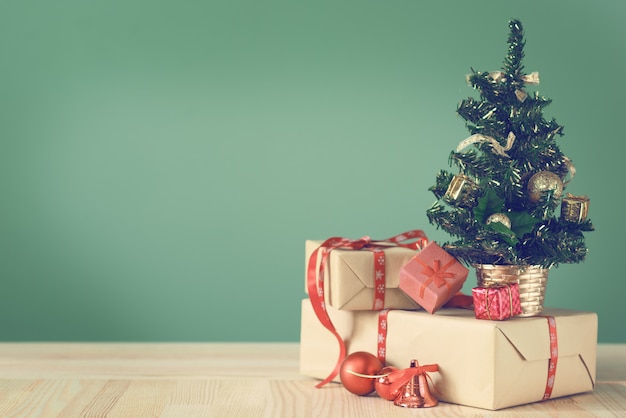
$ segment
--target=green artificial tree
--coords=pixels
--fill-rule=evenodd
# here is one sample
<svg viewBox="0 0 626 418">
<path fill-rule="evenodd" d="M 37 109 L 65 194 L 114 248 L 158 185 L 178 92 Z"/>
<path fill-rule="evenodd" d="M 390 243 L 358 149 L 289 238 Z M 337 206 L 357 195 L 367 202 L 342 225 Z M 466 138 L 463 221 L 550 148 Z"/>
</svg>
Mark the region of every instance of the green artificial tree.
<svg viewBox="0 0 626 418">
<path fill-rule="evenodd" d="M 523 63 L 525 42 L 521 22 L 512 19 L 509 23 L 508 51 L 501 71 L 491 72 L 472 71 L 467 82 L 480 92 L 480 99 L 468 98 L 460 102 L 457 112 L 465 121 L 471 136 L 450 153 L 449 165 L 459 167 L 458 175 L 442 169 L 438 174 L 435 185 L 430 188 L 438 200 L 427 212 L 429 222 L 455 237 L 456 241 L 444 243 L 444 248 L 465 264 L 485 264 L 552 267 L 562 263 L 578 263 L 586 257 L 587 249 L 583 233 L 594 229 L 591 221 L 586 219 L 589 200 L 584 196 L 564 195 L 564 189 L 575 173 L 574 165 L 560 150 L 556 142 L 563 134 L 563 127 L 554 120 L 544 120 L 543 110 L 552 101 L 536 93 L 527 93 L 525 86 L 539 83 L 538 73 L 525 74 Z"/>
</svg>

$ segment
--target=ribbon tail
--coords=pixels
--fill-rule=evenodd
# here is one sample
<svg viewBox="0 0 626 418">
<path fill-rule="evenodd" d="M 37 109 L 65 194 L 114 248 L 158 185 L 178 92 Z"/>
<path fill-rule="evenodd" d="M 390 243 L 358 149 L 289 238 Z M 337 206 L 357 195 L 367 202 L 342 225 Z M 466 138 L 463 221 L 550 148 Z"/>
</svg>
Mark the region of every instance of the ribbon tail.
<svg viewBox="0 0 626 418">
<path fill-rule="evenodd" d="M 335 367 L 328 376 L 314 387 L 320 388 L 333 380 L 339 372 L 341 365 L 345 358 L 347 352 L 345 343 L 342 337 L 339 335 L 326 310 L 323 291 L 320 295 L 317 283 L 317 273 L 316 269 L 319 250 L 322 246 L 315 250 L 309 259 L 307 270 L 307 288 L 312 306 L 318 319 L 326 329 L 330 331 L 337 340 L 339 347 L 339 355 Z"/>
<path fill-rule="evenodd" d="M 339 373 L 341 365 L 346 356 L 346 349 L 345 344 L 342 338 L 335 332 L 332 333 L 337 339 L 340 347 L 340 351 L 336 365 L 332 372 L 322 381 L 315 385 L 315 388 L 320 388 L 331 382 Z"/>
<path fill-rule="evenodd" d="M 428 239 L 424 231 L 420 230 L 411 230 L 397 235 L 382 241 L 393 243 L 399 246 L 415 250 L 420 250 L 428 244 Z M 409 240 L 417 240 L 410 243 L 402 243 L 402 241 L 406 241 Z"/>
<path fill-rule="evenodd" d="M 474 303 L 474 299 L 473 297 L 460 292 L 451 297 L 449 301 L 445 302 L 443 306 L 447 308 L 462 308 L 471 309 Z"/>
</svg>

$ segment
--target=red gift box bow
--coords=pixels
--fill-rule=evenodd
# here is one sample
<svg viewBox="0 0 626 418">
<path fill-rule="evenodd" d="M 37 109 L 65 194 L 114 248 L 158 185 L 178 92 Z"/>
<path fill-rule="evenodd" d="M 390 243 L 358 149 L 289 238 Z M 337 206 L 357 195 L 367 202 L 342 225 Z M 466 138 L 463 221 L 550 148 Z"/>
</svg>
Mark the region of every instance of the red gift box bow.
<svg viewBox="0 0 626 418">
<path fill-rule="evenodd" d="M 340 367 L 347 354 L 345 343 L 337 331 L 326 311 L 324 285 L 324 275 L 328 261 L 328 256 L 333 249 L 342 248 L 357 250 L 366 249 L 374 252 L 375 260 L 374 266 L 375 274 L 375 294 L 374 309 L 382 309 L 384 304 L 385 273 L 384 268 L 384 254 L 381 248 L 387 248 L 391 246 L 397 246 L 415 250 L 423 248 L 428 241 L 424 232 L 420 230 L 412 230 L 381 241 L 372 240 L 367 236 L 355 240 L 339 237 L 332 237 L 323 242 L 310 256 L 307 268 L 307 288 L 313 309 L 318 319 L 337 339 L 339 346 L 339 356 L 335 367 L 328 377 L 315 386 L 319 388 L 331 381 L 339 372 Z M 319 252 L 322 256 L 319 269 L 316 269 Z M 402 242 L 414 240 L 414 242 Z"/>
<path fill-rule="evenodd" d="M 449 292 L 451 290 L 451 286 L 445 279 L 454 277 L 454 274 L 450 272 L 445 271 L 457 261 L 453 258 L 441 267 L 441 260 L 437 259 L 433 260 L 433 265 L 432 267 L 425 263 L 417 257 L 414 257 L 414 260 L 421 264 L 424 268 L 421 272 L 430 279 L 421 284 L 419 297 L 423 299 L 425 288 L 428 287 L 432 282 L 437 287 L 447 286 Z"/>
</svg>

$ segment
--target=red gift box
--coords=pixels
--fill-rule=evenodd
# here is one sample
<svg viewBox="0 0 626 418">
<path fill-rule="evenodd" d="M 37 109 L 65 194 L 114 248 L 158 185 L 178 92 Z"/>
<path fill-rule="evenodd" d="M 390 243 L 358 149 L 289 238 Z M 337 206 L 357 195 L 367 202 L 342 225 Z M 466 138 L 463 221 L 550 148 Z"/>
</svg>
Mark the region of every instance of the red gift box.
<svg viewBox="0 0 626 418">
<path fill-rule="evenodd" d="M 451 255 L 433 241 L 432 241 L 418 253 L 409 260 L 401 269 L 399 287 L 422 307 L 432 314 L 454 296 L 462 287 L 467 277 L 469 270 L 460 263 Z"/>
<path fill-rule="evenodd" d="M 485 287 L 476 287 L 472 289 L 475 316 L 477 319 L 502 320 L 521 314 L 522 312 L 520 301 L 519 286 L 517 283 Z"/>
</svg>

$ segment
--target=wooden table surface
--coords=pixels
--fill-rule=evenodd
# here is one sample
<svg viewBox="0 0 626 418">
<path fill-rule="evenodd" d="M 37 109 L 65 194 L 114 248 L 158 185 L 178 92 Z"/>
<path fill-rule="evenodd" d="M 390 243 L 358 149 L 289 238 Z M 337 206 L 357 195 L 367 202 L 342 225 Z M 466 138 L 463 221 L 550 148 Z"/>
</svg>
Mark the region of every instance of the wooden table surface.
<svg viewBox="0 0 626 418">
<path fill-rule="evenodd" d="M 321 389 L 314 389 L 315 380 L 300 375 L 298 371 L 299 347 L 297 343 L 0 343 L 0 417 L 235 417 L 252 418 L 307 417 L 374 418 L 401 417 L 506 417 L 626 417 L 626 345 L 599 345 L 598 350 L 597 386 L 592 392 L 496 411 L 490 411 L 444 403 L 433 408 L 412 410 L 394 406 L 392 402 L 374 396 L 360 397 L 350 394 L 340 384 L 331 384 Z"/>
</svg>

